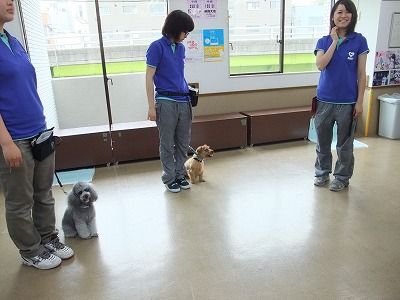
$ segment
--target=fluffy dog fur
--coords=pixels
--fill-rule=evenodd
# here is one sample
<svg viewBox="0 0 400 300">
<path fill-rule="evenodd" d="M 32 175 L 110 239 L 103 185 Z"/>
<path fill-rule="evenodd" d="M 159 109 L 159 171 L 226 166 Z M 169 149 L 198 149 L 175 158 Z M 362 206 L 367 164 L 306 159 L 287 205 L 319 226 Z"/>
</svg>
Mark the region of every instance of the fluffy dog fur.
<svg viewBox="0 0 400 300">
<path fill-rule="evenodd" d="M 98 195 L 92 184 L 84 182 L 78 182 L 73 185 L 72 191 L 67 195 L 68 202 L 68 206 L 64 214 L 62 221 L 62 227 L 65 237 L 76 237 L 78 234 L 81 239 L 88 239 L 98 236 L 96 222 L 96 215 L 95 208 L 93 204 L 98 198 Z"/>
<path fill-rule="evenodd" d="M 191 157 L 185 162 L 186 174 L 189 179 L 189 181 L 193 184 L 195 183 L 197 178 L 198 178 L 199 182 L 205 182 L 204 175 L 204 159 L 212 157 L 214 152 L 207 144 L 197 147 L 196 152 L 199 154 L 193 154 L 193 156 Z"/>
</svg>

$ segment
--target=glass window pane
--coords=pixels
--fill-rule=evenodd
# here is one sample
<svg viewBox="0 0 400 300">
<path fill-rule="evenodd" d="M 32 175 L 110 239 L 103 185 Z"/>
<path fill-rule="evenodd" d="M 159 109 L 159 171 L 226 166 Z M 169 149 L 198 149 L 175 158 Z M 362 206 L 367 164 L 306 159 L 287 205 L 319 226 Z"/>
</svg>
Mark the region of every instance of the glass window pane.
<svg viewBox="0 0 400 300">
<path fill-rule="evenodd" d="M 231 75 L 242 74 L 277 72 L 295 72 L 316 71 L 314 51 L 317 40 L 323 36 L 329 34 L 329 16 L 332 0 L 285 0 L 285 20 L 282 21 L 282 0 L 257 1 L 239 0 L 228 0 L 229 14 L 230 69 Z M 284 37 L 282 37 L 281 24 L 284 24 Z M 283 64 L 281 69 L 280 63 L 282 58 Z M 280 48 L 283 42 L 283 49 Z"/>
<path fill-rule="evenodd" d="M 331 0 L 293 0 L 286 3 L 285 14 L 285 39 L 284 62 L 284 66 L 283 70 L 285 73 L 290 72 L 295 72 L 316 71 L 315 58 L 313 52 L 318 39 L 329 33 L 329 17 L 331 5 Z"/>
<path fill-rule="evenodd" d="M 274 72 L 279 72 L 280 68 L 280 43 L 279 43 L 281 31 L 280 26 L 281 21 L 280 6 L 276 9 L 271 9 L 268 1 L 229 0 L 228 4 L 229 12 L 230 71 L 231 75 L 244 74 Z"/>
</svg>

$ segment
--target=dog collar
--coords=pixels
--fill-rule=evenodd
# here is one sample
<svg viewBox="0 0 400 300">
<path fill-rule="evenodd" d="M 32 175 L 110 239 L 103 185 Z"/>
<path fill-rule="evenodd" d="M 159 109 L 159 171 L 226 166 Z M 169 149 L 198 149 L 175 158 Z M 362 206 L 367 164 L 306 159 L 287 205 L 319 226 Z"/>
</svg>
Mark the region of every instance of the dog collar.
<svg viewBox="0 0 400 300">
<path fill-rule="evenodd" d="M 194 153 L 196 157 L 194 157 L 195 160 L 199 162 L 202 162 L 203 160 L 202 158 L 196 150 L 189 145 L 189 149 Z"/>
</svg>

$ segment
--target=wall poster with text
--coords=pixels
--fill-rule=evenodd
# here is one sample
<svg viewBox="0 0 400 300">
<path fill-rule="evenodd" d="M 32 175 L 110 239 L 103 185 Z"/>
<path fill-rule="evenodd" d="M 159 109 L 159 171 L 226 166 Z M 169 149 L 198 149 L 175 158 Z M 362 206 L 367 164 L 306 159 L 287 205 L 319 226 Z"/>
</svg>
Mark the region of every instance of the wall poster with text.
<svg viewBox="0 0 400 300">
<path fill-rule="evenodd" d="M 204 61 L 207 62 L 213 62 L 222 61 L 222 60 L 224 53 L 224 33 L 223 29 L 207 29 L 203 31 L 204 54 Z"/>
<path fill-rule="evenodd" d="M 188 36 L 185 40 L 184 43 L 186 51 L 185 52 L 186 57 L 185 60 L 187 62 L 202 62 L 204 61 L 203 38 L 203 32 L 200 30 L 193 30 Z"/>
<path fill-rule="evenodd" d="M 216 18 L 217 16 L 217 0 L 187 0 L 187 12 L 191 17 L 195 19 L 198 18 Z"/>
</svg>

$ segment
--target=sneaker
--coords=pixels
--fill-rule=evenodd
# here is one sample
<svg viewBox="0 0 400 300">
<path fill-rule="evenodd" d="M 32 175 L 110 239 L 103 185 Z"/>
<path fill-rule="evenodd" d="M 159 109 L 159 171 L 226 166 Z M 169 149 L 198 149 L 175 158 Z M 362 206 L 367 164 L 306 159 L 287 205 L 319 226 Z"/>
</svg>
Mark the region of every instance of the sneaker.
<svg viewBox="0 0 400 300">
<path fill-rule="evenodd" d="M 28 266 L 32 266 L 38 269 L 51 269 L 56 267 L 61 264 L 62 260 L 58 257 L 52 254 L 47 251 L 44 251 L 43 253 L 34 257 L 30 258 L 28 258 L 22 257 L 22 262 L 23 264 Z"/>
<path fill-rule="evenodd" d="M 178 179 L 177 182 L 180 187 L 181 188 L 185 190 L 190 189 L 190 185 L 188 181 L 184 178 L 180 178 L 182 179 Z"/>
<path fill-rule="evenodd" d="M 171 192 L 176 193 L 180 192 L 180 187 L 178 183 L 177 182 L 173 182 L 169 184 L 165 184 L 166 188 Z"/>
<path fill-rule="evenodd" d="M 64 244 L 60 242 L 58 237 L 56 237 L 56 238 L 52 240 L 44 245 L 49 251 L 52 254 L 60 258 L 61 259 L 67 259 L 73 256 L 74 255 L 74 251 L 70 248 Z"/>
<path fill-rule="evenodd" d="M 326 184 L 329 180 L 329 175 L 322 175 L 324 176 L 319 176 L 315 177 L 314 184 L 316 186 L 322 186 Z"/>
<path fill-rule="evenodd" d="M 335 178 L 330 184 L 329 189 L 332 191 L 340 191 L 344 189 L 344 188 L 348 186 L 348 183 L 345 183 Z"/>
</svg>

